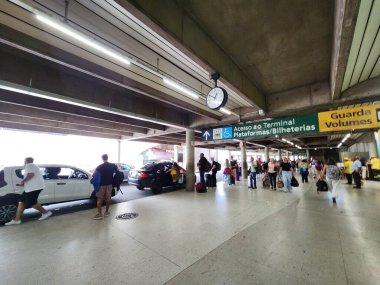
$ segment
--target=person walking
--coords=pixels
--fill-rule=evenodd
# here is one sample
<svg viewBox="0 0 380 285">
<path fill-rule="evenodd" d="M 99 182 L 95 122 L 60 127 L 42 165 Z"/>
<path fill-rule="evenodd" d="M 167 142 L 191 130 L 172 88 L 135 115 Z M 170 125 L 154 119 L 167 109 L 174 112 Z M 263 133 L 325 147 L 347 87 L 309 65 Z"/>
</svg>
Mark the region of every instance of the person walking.
<svg viewBox="0 0 380 285">
<path fill-rule="evenodd" d="M 25 168 L 24 177 L 20 184 L 16 184 L 16 186 L 24 186 L 24 191 L 21 195 L 18 206 L 15 218 L 9 222 L 5 224 L 6 226 L 13 225 L 17 225 L 21 224 L 21 217 L 25 209 L 31 208 L 31 207 L 37 210 L 42 214 L 39 220 L 44 220 L 52 215 L 52 212 L 47 210 L 38 203 L 38 198 L 40 193 L 45 187 L 44 181 L 40 170 L 38 166 L 34 164 L 34 159 L 31 157 L 27 157 L 24 162 Z"/>
<path fill-rule="evenodd" d="M 252 156 L 249 163 L 250 176 L 249 174 L 250 184 L 251 185 L 247 188 L 256 189 L 257 189 L 256 177 L 257 167 L 258 167 L 257 163 Z"/>
<path fill-rule="evenodd" d="M 284 186 L 284 192 L 291 192 L 292 190 L 291 181 L 293 174 L 293 170 L 292 166 L 287 157 L 285 157 L 284 156 L 283 161 L 280 166 L 280 175 L 282 175 Z"/>
<path fill-rule="evenodd" d="M 212 158 L 211 156 L 211 167 L 212 165 L 211 171 L 212 175 L 211 173 L 211 180 L 212 178 L 211 184 L 212 186 L 210 187 L 215 187 L 217 186 L 216 182 L 217 183 L 216 175 L 218 170 L 218 162 L 215 161 L 213 156 Z"/>
<path fill-rule="evenodd" d="M 315 165 L 316 177 L 319 179 L 321 175 L 321 171 L 322 171 L 324 166 L 321 160 L 318 160 Z"/>
<path fill-rule="evenodd" d="M 207 190 L 205 178 L 206 166 L 207 162 L 208 162 L 206 158 L 205 158 L 203 153 L 200 154 L 200 159 L 197 165 L 199 169 L 200 176 L 200 180 L 202 185 L 202 190 L 199 192 L 203 193 L 208 191 Z"/>
<path fill-rule="evenodd" d="M 331 158 L 327 160 L 327 164 L 323 167 L 323 169 L 321 173 L 320 180 L 323 180 L 326 176 L 326 180 L 329 190 L 332 194 L 332 199 L 333 203 L 336 203 L 336 198 L 338 197 L 338 193 L 340 184 L 340 180 L 339 182 L 340 177 L 343 177 L 343 174 L 339 168 L 338 168 L 334 159 Z"/>
<path fill-rule="evenodd" d="M 230 179 L 231 177 L 231 171 L 230 164 L 228 159 L 226 159 L 225 162 L 223 174 L 224 178 L 224 181 L 226 185 L 230 185 L 231 181 Z"/>
<path fill-rule="evenodd" d="M 239 181 L 239 175 L 238 164 L 236 160 L 235 161 L 232 155 L 230 161 L 231 174 L 230 179 L 230 183 L 231 185 L 235 185 L 235 181 Z"/>
<path fill-rule="evenodd" d="M 277 190 L 276 187 L 276 182 L 278 169 L 277 162 L 272 158 L 271 158 L 269 163 L 268 164 L 268 172 L 270 180 L 271 190 L 272 188 L 275 192 Z"/>
<path fill-rule="evenodd" d="M 302 183 L 306 182 L 307 183 L 308 183 L 309 167 L 306 159 L 304 159 L 299 165 L 300 173 L 302 177 Z"/>
<path fill-rule="evenodd" d="M 352 185 L 352 175 L 351 166 L 353 162 L 347 157 L 344 157 L 344 173 L 347 179 L 347 184 Z"/>
<path fill-rule="evenodd" d="M 103 163 L 97 167 L 93 175 L 94 177 L 98 171 L 100 174 L 100 190 L 96 193 L 97 201 L 97 214 L 92 219 L 98 220 L 103 219 L 103 217 L 108 217 L 110 214 L 109 209 L 111 202 L 111 197 L 113 186 L 112 187 L 114 172 L 115 174 L 118 170 L 116 165 L 108 162 L 108 155 L 103 153 L 102 157 Z M 106 209 L 103 216 L 102 211 L 102 204 L 104 195 L 106 198 Z"/>
<path fill-rule="evenodd" d="M 362 165 L 359 159 L 359 157 L 355 156 L 357 157 L 352 157 L 352 160 L 353 162 L 351 166 L 352 175 L 356 186 L 353 188 L 360 189 L 361 189 L 361 176 L 360 178 L 361 169 Z"/>
</svg>

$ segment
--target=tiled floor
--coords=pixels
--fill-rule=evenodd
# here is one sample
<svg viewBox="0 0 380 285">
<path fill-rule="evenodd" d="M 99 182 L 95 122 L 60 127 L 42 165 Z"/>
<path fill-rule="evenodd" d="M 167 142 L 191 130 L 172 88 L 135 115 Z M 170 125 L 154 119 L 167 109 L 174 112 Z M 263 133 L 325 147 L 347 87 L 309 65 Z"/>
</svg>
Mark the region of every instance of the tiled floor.
<svg viewBox="0 0 380 285">
<path fill-rule="evenodd" d="M 337 205 L 333 205 L 328 192 L 317 195 L 314 182 L 301 185 L 290 194 L 261 189 L 255 190 L 246 189 L 246 181 L 237 186 L 224 188 L 221 183 L 217 189 L 201 194 L 178 191 L 114 205 L 111 209 L 113 215 L 100 221 L 92 220 L 93 210 L 53 217 L 45 221 L 31 221 L 18 226 L 0 228 L 0 262 L 1 284 L 248 284 L 380 284 L 380 182 L 366 182 L 364 188 L 358 191 L 342 183 Z M 134 220 L 116 220 L 113 216 L 126 212 L 136 212 L 140 215 Z"/>
</svg>

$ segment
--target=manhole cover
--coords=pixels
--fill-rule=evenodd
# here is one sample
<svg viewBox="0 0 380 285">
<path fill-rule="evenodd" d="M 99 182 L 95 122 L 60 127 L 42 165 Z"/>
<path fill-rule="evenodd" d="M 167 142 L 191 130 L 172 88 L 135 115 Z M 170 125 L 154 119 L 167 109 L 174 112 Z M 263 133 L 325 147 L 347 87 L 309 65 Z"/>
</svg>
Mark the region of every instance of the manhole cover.
<svg viewBox="0 0 380 285">
<path fill-rule="evenodd" d="M 138 213 L 123 213 L 125 214 L 118 215 L 117 214 L 116 219 L 121 220 L 126 220 L 133 219 L 138 217 Z"/>
</svg>

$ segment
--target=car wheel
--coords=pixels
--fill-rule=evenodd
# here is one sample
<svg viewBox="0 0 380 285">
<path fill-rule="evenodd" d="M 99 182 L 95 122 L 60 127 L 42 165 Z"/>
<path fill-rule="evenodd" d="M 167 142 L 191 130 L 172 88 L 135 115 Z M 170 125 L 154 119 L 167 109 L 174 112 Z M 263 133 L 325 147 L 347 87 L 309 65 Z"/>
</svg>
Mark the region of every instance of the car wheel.
<svg viewBox="0 0 380 285">
<path fill-rule="evenodd" d="M 17 210 L 18 203 L 17 202 L 15 199 L 6 199 L 6 201 L 2 201 L 0 205 L 0 223 L 4 223 L 8 222 L 14 218 L 15 218 Z"/>
<path fill-rule="evenodd" d="M 158 194 L 162 192 L 162 187 L 160 183 L 158 182 L 152 182 L 151 189 L 152 193 L 154 194 Z"/>
<path fill-rule="evenodd" d="M 144 187 L 142 186 L 136 186 L 138 190 L 144 190 Z"/>
</svg>

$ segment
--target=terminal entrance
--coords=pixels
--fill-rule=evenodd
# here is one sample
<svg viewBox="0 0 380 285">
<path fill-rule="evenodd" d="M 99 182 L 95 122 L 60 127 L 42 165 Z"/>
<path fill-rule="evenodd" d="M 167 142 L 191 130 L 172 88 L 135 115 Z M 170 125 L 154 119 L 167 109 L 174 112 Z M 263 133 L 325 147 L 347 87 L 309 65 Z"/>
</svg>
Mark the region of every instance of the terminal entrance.
<svg viewBox="0 0 380 285">
<path fill-rule="evenodd" d="M 137 219 L 93 221 L 91 209 L 55 216 L 39 225 L 35 216 L 18 227 L 1 227 L 2 255 L 9 258 L 4 265 L 3 284 L 42 283 L 98 284 L 102 283 L 161 284 L 223 283 L 240 284 L 314 283 L 337 284 L 377 284 L 380 265 L 377 256 L 380 165 L 380 77 L 379 20 L 380 0 L 357 1 L 323 0 L 318 2 L 293 0 L 260 1 L 134 0 L 50 0 L 2 0 L 0 6 L 0 131 L 18 131 L 23 145 L 10 142 L 5 152 L 10 153 L 31 149 L 24 131 L 59 136 L 73 135 L 112 140 L 116 149 L 113 161 L 126 171 L 130 169 L 122 151 L 127 149 L 142 156 L 141 166 L 148 164 L 153 167 L 136 167 L 133 171 L 134 186 L 126 186 L 126 196 L 145 199 L 127 199 L 111 206 L 113 214 L 138 213 Z M 284 170 L 285 157 L 293 163 L 305 160 L 307 166 L 333 159 L 344 173 L 348 183 L 349 162 L 365 169 L 362 190 L 340 182 L 338 199 L 335 191 L 317 192 L 316 179 L 302 184 L 298 166 L 291 170 Z M 277 162 L 276 175 L 282 179 L 291 171 L 300 183 L 291 192 L 264 187 L 266 172 L 256 176 L 258 187 L 249 188 L 254 172 L 251 157 L 262 164 L 272 158 Z M 47 140 L 40 142 L 49 158 L 60 158 L 71 167 L 46 165 L 46 169 L 73 169 L 71 163 L 87 145 L 78 139 L 79 148 L 58 148 Z M 10 175 L 0 169 L 0 191 L 0 205 L 15 212 L 22 189 L 9 187 Z M 201 156 L 221 163 L 217 185 L 211 185 L 207 191 L 195 192 L 197 183 L 213 173 L 201 168 Z M 177 180 L 181 187 L 168 192 L 154 176 L 175 178 L 170 172 L 175 161 L 187 175 Z M 77 178 L 70 173 L 51 177 L 57 189 L 68 190 L 68 184 L 57 179 Z M 32 254 L 45 273 L 31 271 L 24 254 Z M 233 184 L 224 173 L 227 164 L 238 178 Z M 107 260 L 105 253 L 114 258 L 113 267 L 90 260 Z M 79 176 L 89 178 L 93 175 L 86 168 Z M 98 157 L 107 152 L 105 142 L 99 149 Z M 25 247 L 23 236 L 28 239 L 28 250 L 13 251 Z M 150 143 L 150 148 L 140 151 L 141 143 Z M 46 243 L 41 243 L 40 232 L 44 232 Z M 16 179 L 24 179 L 18 168 Z M 71 274 L 62 274 L 62 265 Z M 95 164 L 89 158 L 83 164 Z M 127 190 L 133 188 L 140 196 Z M 155 190 L 141 192 L 138 188 Z M 140 184 L 145 178 L 150 184 Z"/>
</svg>

